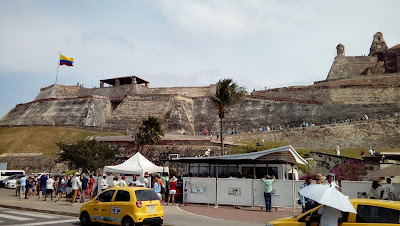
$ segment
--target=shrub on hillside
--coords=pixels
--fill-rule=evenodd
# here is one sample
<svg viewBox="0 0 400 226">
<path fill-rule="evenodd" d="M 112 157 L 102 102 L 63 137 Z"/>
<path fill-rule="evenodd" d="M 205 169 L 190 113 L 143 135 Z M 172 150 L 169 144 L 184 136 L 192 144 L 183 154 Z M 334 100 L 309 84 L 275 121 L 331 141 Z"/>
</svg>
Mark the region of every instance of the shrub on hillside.
<svg viewBox="0 0 400 226">
<path fill-rule="evenodd" d="M 335 173 L 336 179 L 336 180 L 340 180 L 357 181 L 361 175 L 366 175 L 366 167 L 364 163 L 360 161 L 352 160 L 348 160 L 343 164 L 339 165 L 333 168 L 331 172 Z"/>
</svg>

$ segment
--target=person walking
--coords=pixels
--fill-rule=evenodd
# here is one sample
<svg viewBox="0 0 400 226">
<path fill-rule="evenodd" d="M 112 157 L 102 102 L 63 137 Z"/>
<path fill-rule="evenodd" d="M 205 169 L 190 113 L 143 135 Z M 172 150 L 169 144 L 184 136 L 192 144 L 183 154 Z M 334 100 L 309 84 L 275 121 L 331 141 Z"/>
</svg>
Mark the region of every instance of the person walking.
<svg viewBox="0 0 400 226">
<path fill-rule="evenodd" d="M 275 180 L 275 176 L 271 176 L 267 175 L 263 178 L 261 178 L 261 181 L 263 181 L 265 187 L 264 188 L 264 197 L 266 205 L 266 210 L 267 212 L 271 212 L 272 205 L 271 201 L 272 195 L 272 185 Z"/>
<path fill-rule="evenodd" d="M 21 200 L 25 194 L 26 190 L 26 180 L 27 178 L 25 176 L 24 174 L 20 179 L 20 185 L 19 198 L 20 202 Z"/>
<path fill-rule="evenodd" d="M 90 177 L 89 180 L 88 185 L 88 189 L 87 189 L 85 194 L 85 198 L 90 197 L 88 198 L 92 197 L 93 186 L 94 186 L 95 181 L 92 175 L 88 176 Z"/>
<path fill-rule="evenodd" d="M 86 174 L 82 174 L 82 178 L 81 183 L 82 183 L 81 190 L 82 188 L 80 198 L 80 203 L 84 203 L 85 198 L 86 194 L 86 189 L 87 191 L 89 179 L 87 177 L 86 179 Z"/>
<path fill-rule="evenodd" d="M 66 200 L 68 203 L 71 199 L 72 191 L 72 180 L 71 176 L 67 176 L 66 189 Z"/>
<path fill-rule="evenodd" d="M 46 201 L 48 195 L 50 195 L 52 201 L 53 199 L 53 195 L 52 197 L 54 186 L 54 179 L 50 177 L 46 180 L 46 192 L 44 201 Z"/>
<path fill-rule="evenodd" d="M 368 193 L 369 198 L 372 199 L 380 199 L 380 194 L 379 196 L 378 188 L 381 186 L 378 181 L 373 181 L 372 185 Z"/>
<path fill-rule="evenodd" d="M 381 191 L 381 199 L 386 200 L 395 200 L 395 189 L 394 187 L 391 183 L 391 178 L 387 178 L 386 180 L 387 184 L 383 185 Z"/>
<path fill-rule="evenodd" d="M 166 196 L 165 198 L 167 191 L 167 185 L 168 179 L 167 175 L 168 175 L 167 173 L 163 173 L 163 176 L 161 177 L 162 185 L 161 191 L 162 195 L 162 199 L 165 203 L 166 200 Z"/>
<path fill-rule="evenodd" d="M 108 188 L 107 175 L 105 174 L 103 174 L 103 179 L 101 179 L 101 190 L 103 191 L 107 189 Z"/>
<path fill-rule="evenodd" d="M 154 179 L 153 185 L 153 189 L 157 194 L 160 200 L 162 199 L 161 190 L 162 183 L 160 177 L 161 179 L 160 175 L 157 175 Z"/>
<path fill-rule="evenodd" d="M 40 182 L 41 196 L 39 196 L 40 199 L 43 195 L 43 198 L 46 194 L 46 182 L 48 179 L 48 175 L 46 174 L 42 175 L 40 178 Z"/>
<path fill-rule="evenodd" d="M 63 189 L 65 182 L 64 177 L 63 175 L 59 177 L 57 188 L 56 187 L 57 194 L 55 202 L 59 201 L 60 200 L 62 195 Z"/>
<path fill-rule="evenodd" d="M 167 205 L 168 205 L 171 199 L 172 199 L 172 200 L 171 204 L 174 205 L 174 201 L 176 193 L 177 183 L 177 178 L 174 176 L 173 176 L 170 181 L 170 186 L 168 198 Z"/>
<path fill-rule="evenodd" d="M 79 174 L 77 171 L 71 181 L 72 183 L 72 194 L 71 205 L 75 205 L 75 201 L 78 193 L 79 188 L 80 190 L 79 176 L 78 178 Z"/>
<path fill-rule="evenodd" d="M 302 213 L 307 212 L 309 210 L 310 210 L 315 207 L 314 203 L 315 203 L 312 199 L 302 196 L 300 196 L 302 205 Z M 301 189 L 308 186 L 312 184 L 312 177 L 310 176 L 308 176 L 305 181 L 303 185 L 300 186 L 300 190 Z"/>
</svg>

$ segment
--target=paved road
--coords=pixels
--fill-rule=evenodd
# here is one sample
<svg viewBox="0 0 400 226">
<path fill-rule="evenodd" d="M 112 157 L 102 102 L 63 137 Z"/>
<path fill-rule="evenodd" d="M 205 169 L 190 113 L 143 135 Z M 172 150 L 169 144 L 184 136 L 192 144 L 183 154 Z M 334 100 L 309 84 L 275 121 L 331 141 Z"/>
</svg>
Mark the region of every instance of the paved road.
<svg viewBox="0 0 400 226">
<path fill-rule="evenodd" d="M 64 216 L 58 215 L 41 213 L 28 211 L 17 210 L 6 208 L 0 208 L 0 225 L 4 226 L 11 225 L 16 225 L 20 226 L 27 225 L 51 225 L 64 226 L 79 225 L 79 220 L 75 217 Z"/>
</svg>

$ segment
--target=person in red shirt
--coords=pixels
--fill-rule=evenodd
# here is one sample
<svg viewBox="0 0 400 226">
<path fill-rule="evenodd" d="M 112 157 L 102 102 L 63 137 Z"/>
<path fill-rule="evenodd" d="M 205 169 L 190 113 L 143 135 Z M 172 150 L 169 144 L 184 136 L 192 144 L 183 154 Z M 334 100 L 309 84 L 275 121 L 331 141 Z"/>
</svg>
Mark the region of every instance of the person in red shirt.
<svg viewBox="0 0 400 226">
<path fill-rule="evenodd" d="M 172 197 L 172 206 L 174 203 L 175 196 L 176 192 L 177 184 L 177 179 L 174 175 L 170 181 L 170 186 L 168 200 L 167 205 L 168 205 Z"/>
<path fill-rule="evenodd" d="M 85 198 L 89 197 L 90 199 L 91 197 L 91 193 L 92 195 L 93 188 L 95 181 L 92 175 L 90 175 L 90 178 L 88 184 L 88 188 L 85 193 Z"/>
</svg>

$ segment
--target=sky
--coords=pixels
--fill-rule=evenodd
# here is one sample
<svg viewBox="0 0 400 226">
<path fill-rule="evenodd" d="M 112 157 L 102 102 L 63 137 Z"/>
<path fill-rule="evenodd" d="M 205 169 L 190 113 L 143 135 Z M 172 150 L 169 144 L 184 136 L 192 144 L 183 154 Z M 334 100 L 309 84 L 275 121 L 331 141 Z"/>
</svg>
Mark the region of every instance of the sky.
<svg viewBox="0 0 400 226">
<path fill-rule="evenodd" d="M 381 31 L 389 48 L 400 43 L 399 15 L 400 1 L 394 0 L 377 1 L 373 0 L 340 0 L 332 1 L 310 0 L 303 1 L 295 0 L 206 0 L 198 1 L 186 0 L 112 1 L 94 0 L 90 1 L 80 0 L 59 1 L 47 0 L 28 1 L 0 0 L 0 118 L 18 104 L 32 101 L 43 87 L 55 84 L 59 54 L 74 58 L 74 67 L 62 66 L 58 68 L 57 84 L 68 85 L 82 84 L 89 88 L 100 85 L 98 80 L 132 75 L 142 78 L 150 82 L 150 87 L 205 86 L 215 83 L 224 78 L 231 78 L 240 86 L 244 86 L 248 91 L 274 87 L 307 84 L 326 79 L 336 53 L 336 46 L 341 42 L 345 47 L 346 56 L 368 55 L 373 36 L 376 32 Z"/>
</svg>

